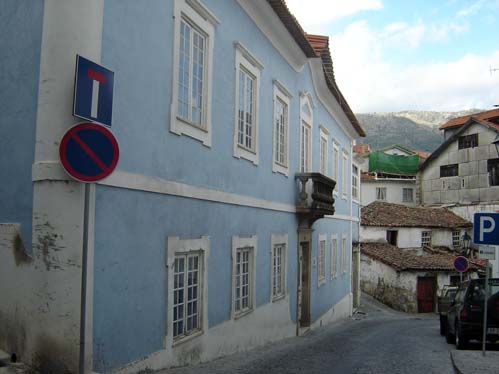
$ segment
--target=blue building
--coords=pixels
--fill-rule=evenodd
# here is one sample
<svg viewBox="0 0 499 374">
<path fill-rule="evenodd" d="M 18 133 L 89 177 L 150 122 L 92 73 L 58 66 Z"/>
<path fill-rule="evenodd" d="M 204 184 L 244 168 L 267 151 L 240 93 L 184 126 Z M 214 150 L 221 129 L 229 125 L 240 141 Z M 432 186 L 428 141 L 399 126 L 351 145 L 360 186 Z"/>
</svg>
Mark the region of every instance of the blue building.
<svg viewBox="0 0 499 374">
<path fill-rule="evenodd" d="M 351 315 L 358 293 L 358 251 L 359 191 L 358 167 L 353 163 L 352 146 L 364 133 L 335 82 L 327 37 L 306 35 L 282 0 L 131 0 L 59 1 L 5 0 L 0 5 L 0 18 L 6 29 L 0 37 L 2 57 L 0 109 L 3 182 L 0 186 L 0 298 L 8 302 L 0 304 L 0 347 L 48 373 L 109 372 L 127 373 L 204 361 L 294 335 Z M 72 116 L 76 54 L 99 63 L 115 72 L 112 130 L 120 144 L 120 159 L 114 174 L 87 187 L 67 175 L 60 164 L 58 146 L 64 132 L 80 120 Z"/>
</svg>

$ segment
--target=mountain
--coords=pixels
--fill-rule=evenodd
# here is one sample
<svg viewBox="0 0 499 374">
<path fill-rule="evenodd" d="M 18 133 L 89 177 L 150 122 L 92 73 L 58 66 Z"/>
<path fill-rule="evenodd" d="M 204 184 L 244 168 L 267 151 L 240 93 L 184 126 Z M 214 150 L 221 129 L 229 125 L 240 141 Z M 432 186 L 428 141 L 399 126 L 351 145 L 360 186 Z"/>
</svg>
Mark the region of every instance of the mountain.
<svg viewBox="0 0 499 374">
<path fill-rule="evenodd" d="M 386 113 L 361 113 L 355 114 L 360 123 L 366 131 L 366 137 L 359 139 L 359 143 L 367 143 L 371 145 L 371 149 L 379 149 L 394 144 L 398 144 L 412 149 L 430 152 L 434 151 L 443 141 L 443 133 L 437 128 L 442 124 L 453 118 L 472 114 L 483 111 L 479 109 L 473 109 L 464 111 L 452 112 L 420 111 L 406 111 Z"/>
</svg>

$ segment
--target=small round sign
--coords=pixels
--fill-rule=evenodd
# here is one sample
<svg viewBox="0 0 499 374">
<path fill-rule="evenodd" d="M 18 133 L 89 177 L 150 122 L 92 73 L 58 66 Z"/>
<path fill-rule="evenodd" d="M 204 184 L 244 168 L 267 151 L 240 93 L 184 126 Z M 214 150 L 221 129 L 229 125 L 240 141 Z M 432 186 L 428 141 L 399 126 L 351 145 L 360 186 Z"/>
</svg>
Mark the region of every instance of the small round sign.
<svg viewBox="0 0 499 374">
<path fill-rule="evenodd" d="M 459 256 L 454 259 L 454 267 L 456 271 L 462 273 L 462 272 L 466 272 L 469 268 L 469 262 L 467 258 L 463 256 Z"/>
<path fill-rule="evenodd" d="M 68 174 L 78 181 L 85 182 L 96 182 L 110 175 L 114 170 L 118 162 L 119 156 L 119 148 L 117 140 L 111 132 L 103 126 L 93 123 L 79 123 L 68 130 L 62 138 L 59 148 L 59 154 L 62 165 Z"/>
</svg>

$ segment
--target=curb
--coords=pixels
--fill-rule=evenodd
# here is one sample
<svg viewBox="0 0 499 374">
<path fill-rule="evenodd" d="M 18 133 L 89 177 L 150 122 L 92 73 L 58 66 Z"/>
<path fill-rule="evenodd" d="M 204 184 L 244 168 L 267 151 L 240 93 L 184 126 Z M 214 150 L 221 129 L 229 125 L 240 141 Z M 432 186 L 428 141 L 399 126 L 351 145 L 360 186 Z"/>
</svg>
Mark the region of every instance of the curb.
<svg viewBox="0 0 499 374">
<path fill-rule="evenodd" d="M 454 358 L 452 354 L 452 352 L 450 352 L 450 356 L 452 364 L 453 367 L 456 374 L 464 374 L 457 366 L 455 362 Z"/>
</svg>

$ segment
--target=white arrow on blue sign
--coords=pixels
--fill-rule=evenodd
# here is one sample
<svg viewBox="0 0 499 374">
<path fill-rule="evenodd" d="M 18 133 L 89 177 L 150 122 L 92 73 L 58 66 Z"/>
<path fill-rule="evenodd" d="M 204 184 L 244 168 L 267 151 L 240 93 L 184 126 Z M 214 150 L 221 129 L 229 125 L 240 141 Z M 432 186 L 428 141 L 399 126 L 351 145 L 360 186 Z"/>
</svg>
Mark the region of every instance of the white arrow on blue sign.
<svg viewBox="0 0 499 374">
<path fill-rule="evenodd" d="M 474 213 L 474 220 L 473 243 L 479 245 L 499 245 L 499 213 Z"/>
<path fill-rule="evenodd" d="M 110 127 L 112 122 L 113 95 L 114 83 L 114 72 L 81 56 L 77 55 L 74 102 L 73 115 L 90 121 L 105 125 Z"/>
</svg>

